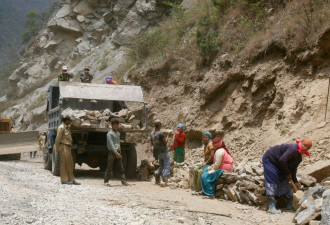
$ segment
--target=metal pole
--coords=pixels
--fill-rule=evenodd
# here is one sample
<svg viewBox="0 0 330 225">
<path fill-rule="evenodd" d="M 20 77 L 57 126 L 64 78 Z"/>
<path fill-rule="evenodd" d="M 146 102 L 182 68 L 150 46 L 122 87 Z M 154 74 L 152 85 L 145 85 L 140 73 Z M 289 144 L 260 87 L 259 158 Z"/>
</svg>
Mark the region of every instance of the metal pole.
<svg viewBox="0 0 330 225">
<path fill-rule="evenodd" d="M 325 114 L 324 122 L 326 122 L 327 110 L 328 106 L 328 102 L 330 87 L 330 78 L 329 76 L 329 80 L 328 89 L 327 100 Z"/>
</svg>

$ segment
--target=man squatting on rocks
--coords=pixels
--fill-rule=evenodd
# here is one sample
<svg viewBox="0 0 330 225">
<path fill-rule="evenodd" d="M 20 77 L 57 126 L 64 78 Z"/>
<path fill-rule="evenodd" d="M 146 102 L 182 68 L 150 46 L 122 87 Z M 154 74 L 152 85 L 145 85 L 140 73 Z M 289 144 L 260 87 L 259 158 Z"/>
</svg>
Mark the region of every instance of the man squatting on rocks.
<svg viewBox="0 0 330 225">
<path fill-rule="evenodd" d="M 62 119 L 62 124 L 58 127 L 57 132 L 55 143 L 56 152 L 60 155 L 61 159 L 60 168 L 61 184 L 69 184 L 80 185 L 80 183 L 76 182 L 73 173 L 73 162 L 71 153 L 72 141 L 71 133 L 70 129 L 70 125 L 72 121 L 70 117 L 71 116 L 64 116 Z"/>
<path fill-rule="evenodd" d="M 281 212 L 276 209 L 276 197 L 285 196 L 287 201 L 287 209 L 292 211 L 293 207 L 293 199 L 290 184 L 293 180 L 295 186 L 300 190 L 300 183 L 298 183 L 296 175 L 298 167 L 302 160 L 302 155 L 304 154 L 310 157 L 308 150 L 312 147 L 312 143 L 310 139 L 305 138 L 301 141 L 297 140 L 295 144 L 287 144 L 277 145 L 267 150 L 264 154 L 262 158 L 264 170 L 265 185 L 266 191 L 266 195 L 269 196 L 269 213 L 278 214 Z"/>
<path fill-rule="evenodd" d="M 120 133 L 118 132 L 119 126 L 119 120 L 115 119 L 114 118 L 111 122 L 111 127 L 112 127 L 108 133 L 107 134 L 107 142 L 108 154 L 107 169 L 106 167 L 104 182 L 105 186 L 111 186 L 109 183 L 110 176 L 114 166 L 114 165 L 116 161 L 119 168 L 121 179 L 121 183 L 125 186 L 129 185 L 128 184 L 126 180 L 125 173 L 122 162 L 121 150 L 120 143 Z"/>
<path fill-rule="evenodd" d="M 212 165 L 212 164 L 214 157 L 214 152 L 213 148 L 212 139 L 213 138 L 211 133 L 207 131 L 206 131 L 202 133 L 202 140 L 204 147 L 204 162 L 200 165 L 194 168 L 193 173 L 194 179 L 194 184 L 195 192 L 194 190 L 192 194 L 199 194 L 200 191 L 202 191 L 201 178 L 205 168 L 208 166 Z"/>
<path fill-rule="evenodd" d="M 168 182 L 168 177 L 170 173 L 170 159 L 168 153 L 167 144 L 166 146 L 168 137 L 165 137 L 164 133 L 161 130 L 161 121 L 157 119 L 157 120 L 154 121 L 154 124 L 155 130 L 151 132 L 151 135 L 150 142 L 154 150 L 154 151 L 157 155 L 159 162 L 159 168 L 155 175 L 155 184 L 160 184 L 160 178 L 161 174 L 163 174 L 162 179 L 166 186 Z"/>
</svg>

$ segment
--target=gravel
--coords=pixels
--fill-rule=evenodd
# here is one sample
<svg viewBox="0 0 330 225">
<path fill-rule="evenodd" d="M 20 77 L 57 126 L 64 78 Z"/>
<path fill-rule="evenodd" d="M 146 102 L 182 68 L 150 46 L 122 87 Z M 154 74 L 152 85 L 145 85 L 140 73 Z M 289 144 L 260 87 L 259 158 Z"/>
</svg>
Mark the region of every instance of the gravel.
<svg viewBox="0 0 330 225">
<path fill-rule="evenodd" d="M 257 222 L 270 223 L 265 213 L 253 207 L 248 208 L 249 214 L 237 209 L 235 203 L 217 200 L 206 200 L 198 196 L 192 196 L 188 190 L 164 188 L 155 185 L 151 182 L 139 182 L 132 180 L 128 182 L 132 185 L 126 187 L 121 185 L 120 180 L 110 180 L 111 187 L 104 187 L 103 182 L 103 175 L 100 171 L 82 167 L 76 171 L 76 179 L 83 185 L 62 185 L 59 178 L 52 175 L 50 171 L 44 170 L 41 157 L 31 160 L 28 155 L 24 155 L 20 161 L 0 161 L 0 224 L 130 224 L 141 225 L 148 224 L 152 225 L 165 224 L 253 224 Z M 275 218 L 277 224 L 291 220 L 290 214 Z M 210 214 L 207 212 L 231 213 L 232 218 Z M 191 210 L 201 212 L 205 213 L 190 212 Z M 258 216 L 255 220 L 251 215 Z"/>
</svg>

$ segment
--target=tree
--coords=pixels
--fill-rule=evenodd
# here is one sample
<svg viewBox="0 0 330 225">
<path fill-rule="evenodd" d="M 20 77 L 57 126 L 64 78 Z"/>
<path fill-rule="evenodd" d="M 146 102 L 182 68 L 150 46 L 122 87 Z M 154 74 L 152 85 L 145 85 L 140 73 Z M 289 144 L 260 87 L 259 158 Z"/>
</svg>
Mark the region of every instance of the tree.
<svg viewBox="0 0 330 225">
<path fill-rule="evenodd" d="M 26 20 L 24 24 L 24 26 L 27 30 L 23 33 L 23 43 L 27 43 L 31 38 L 36 36 L 40 30 L 42 26 L 42 22 L 41 17 L 38 13 L 34 11 L 30 11 L 30 12 L 26 14 Z"/>
</svg>

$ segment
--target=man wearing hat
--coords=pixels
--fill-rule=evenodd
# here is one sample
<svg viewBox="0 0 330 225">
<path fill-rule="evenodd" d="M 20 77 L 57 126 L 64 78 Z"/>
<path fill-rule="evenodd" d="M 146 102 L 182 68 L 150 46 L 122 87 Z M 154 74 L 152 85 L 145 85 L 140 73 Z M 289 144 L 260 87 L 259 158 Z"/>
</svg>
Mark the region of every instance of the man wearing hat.
<svg viewBox="0 0 330 225">
<path fill-rule="evenodd" d="M 67 66 L 63 66 L 62 68 L 62 72 L 58 77 L 58 81 L 71 81 L 69 80 L 73 78 L 73 75 L 69 73 L 68 74 L 68 70 Z"/>
<path fill-rule="evenodd" d="M 91 83 L 93 79 L 93 77 L 89 72 L 89 67 L 86 66 L 84 69 L 84 73 L 80 74 L 80 77 L 81 83 Z"/>
<path fill-rule="evenodd" d="M 60 169 L 61 183 L 64 184 L 69 184 L 80 185 L 80 183 L 76 182 L 73 173 L 73 162 L 71 153 L 72 141 L 71 133 L 70 129 L 70 125 L 72 121 L 69 115 L 66 116 L 63 116 L 62 120 L 62 124 L 58 127 L 57 132 L 57 134 L 55 142 L 55 148 L 57 153 L 61 155 L 60 164 Z"/>
<path fill-rule="evenodd" d="M 160 178 L 162 174 L 163 176 L 163 182 L 164 182 L 166 186 L 168 181 L 168 177 L 170 174 L 170 159 L 168 153 L 167 144 L 166 146 L 168 137 L 165 137 L 164 133 L 161 130 L 161 125 L 162 125 L 160 120 L 156 119 L 154 123 L 155 130 L 151 132 L 151 144 L 153 148 L 154 154 L 156 154 L 159 161 L 159 168 L 155 175 L 156 181 L 155 179 L 155 184 L 160 184 Z"/>
</svg>

